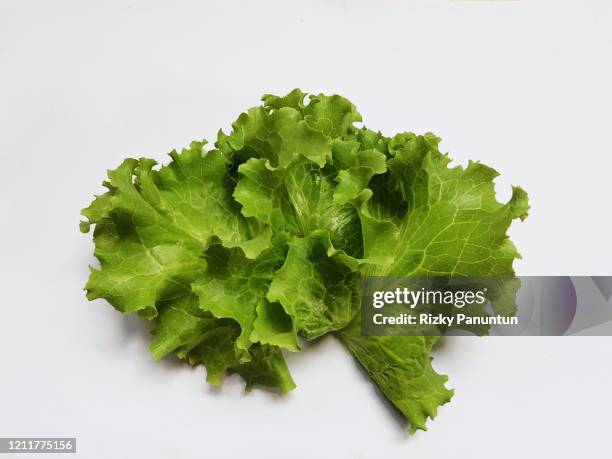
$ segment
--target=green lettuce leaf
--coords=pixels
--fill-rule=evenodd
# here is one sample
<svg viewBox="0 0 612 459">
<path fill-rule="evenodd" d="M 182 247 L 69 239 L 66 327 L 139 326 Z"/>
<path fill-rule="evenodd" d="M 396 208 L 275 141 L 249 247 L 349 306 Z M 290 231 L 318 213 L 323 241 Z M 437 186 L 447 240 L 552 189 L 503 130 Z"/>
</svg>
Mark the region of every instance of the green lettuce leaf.
<svg viewBox="0 0 612 459">
<path fill-rule="evenodd" d="M 202 253 L 215 237 L 229 247 L 238 247 L 249 257 L 256 257 L 269 243 L 271 233 L 268 228 L 263 228 L 254 220 L 243 217 L 239 206 L 232 198 L 232 189 L 227 176 L 228 161 L 218 152 L 202 153 L 203 144 L 195 142 L 180 154 L 171 152 L 172 163 L 157 170 L 152 169 L 157 163 L 149 159 L 127 159 L 115 170 L 109 172 L 108 192 L 96 199 L 82 214 L 89 219 L 80 226 L 86 232 L 95 223 L 94 240 L 96 244 L 95 256 L 100 262 L 101 270 L 94 269 L 86 286 L 88 299 L 105 298 L 121 312 L 143 311 L 155 315 L 158 302 L 172 299 L 190 293 L 190 284 L 205 274 L 206 268 Z"/>
<path fill-rule="evenodd" d="M 275 273 L 281 266 L 286 255 L 286 245 L 281 237 L 270 249 L 265 250 L 256 260 L 249 260 L 241 250 L 236 248 L 230 249 L 225 248 L 220 245 L 213 245 L 205 252 L 208 268 L 201 278 L 192 284 L 192 289 L 199 297 L 201 309 L 212 313 L 215 317 L 232 319 L 240 326 L 241 332 L 236 341 L 236 346 L 240 349 L 248 349 L 253 342 L 251 338 L 257 313 L 258 304 L 264 299 L 268 288 L 273 279 Z M 297 351 L 297 341 L 289 349 Z"/>
<path fill-rule="evenodd" d="M 247 391 L 259 384 L 285 392 L 295 387 L 283 356 L 283 350 L 298 352 L 304 339 L 313 340 L 331 332 L 338 337 L 388 399 L 409 420 L 411 432 L 426 428 L 426 423 L 453 394 L 445 385 L 447 378 L 436 373 L 431 364 L 431 348 L 437 338 L 416 336 L 370 337 L 360 335 L 360 280 L 365 276 L 468 276 L 513 275 L 513 261 L 520 256 L 506 234 L 513 219 L 525 219 L 529 207 L 526 193 L 516 186 L 508 203 L 497 202 L 494 188 L 495 170 L 473 161 L 467 167 L 451 166 L 449 157 L 439 150 L 440 139 L 432 134 L 418 135 L 407 132 L 390 137 L 356 124 L 363 119 L 353 104 L 342 96 L 308 95 L 297 89 L 284 96 L 264 95 L 262 104 L 241 114 L 227 134 L 219 130 L 214 149 L 207 151 L 204 142 L 194 142 L 180 153 L 170 152 L 171 162 L 161 167 L 152 159 L 128 159 L 109 174 L 105 192 L 83 210 L 82 232 L 95 228 L 93 235 L 99 268 L 92 268 L 86 287 L 88 299 L 104 298 L 122 313 L 136 313 L 154 322 L 150 349 L 156 361 L 173 353 L 191 365 L 205 365 L 209 383 L 219 385 L 225 373 L 238 373 L 245 381 Z M 512 314 L 517 284 L 509 283 L 489 291 L 495 310 L 504 314 Z M 483 334 L 487 328 L 477 328 L 473 332 Z"/>
<path fill-rule="evenodd" d="M 355 357 L 393 405 L 410 421 L 409 433 L 413 433 L 418 429 L 426 430 L 426 419 L 435 417 L 439 406 L 448 402 L 455 392 L 444 387 L 448 377 L 436 373 L 433 369 L 431 363 L 430 351 L 437 337 L 407 336 L 364 337 L 360 335 L 360 323 L 358 317 L 349 327 L 339 333 L 340 339 Z"/>
<path fill-rule="evenodd" d="M 267 299 L 281 304 L 286 312 L 293 320 L 294 330 L 307 338 L 312 339 L 334 330 L 345 328 L 355 315 L 359 303 L 358 274 L 327 255 L 327 250 L 317 238 L 296 238 L 291 241 L 285 262 L 277 272 L 269 288 Z"/>
<path fill-rule="evenodd" d="M 493 180 L 498 175 L 496 171 L 479 163 L 470 162 L 466 168 L 449 166 L 450 159 L 438 150 L 439 138 L 432 135 L 418 136 L 402 133 L 391 140 L 387 174 L 375 176 L 368 188 L 364 188 L 356 202 L 361 218 L 364 243 L 364 256 L 372 262 L 364 269 L 369 275 L 461 276 L 513 275 L 512 261 L 520 256 L 506 234 L 513 219 L 526 217 L 528 208 L 527 197 L 522 189 L 515 186 L 511 200 L 503 205 L 496 200 Z"/>
<path fill-rule="evenodd" d="M 158 305 L 159 313 L 152 333 L 154 337 L 149 348 L 155 359 L 160 360 L 178 349 L 188 347 L 193 343 L 197 343 L 202 336 L 209 331 L 219 327 L 219 322 L 212 315 L 201 310 L 197 296 L 190 294 L 174 300 Z"/>
</svg>

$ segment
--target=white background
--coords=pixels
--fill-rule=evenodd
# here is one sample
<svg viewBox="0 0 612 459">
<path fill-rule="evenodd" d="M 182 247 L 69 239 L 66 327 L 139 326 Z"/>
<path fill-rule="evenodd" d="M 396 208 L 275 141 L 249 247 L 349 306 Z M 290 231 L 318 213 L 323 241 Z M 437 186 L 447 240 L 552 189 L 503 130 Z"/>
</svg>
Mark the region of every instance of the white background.
<svg viewBox="0 0 612 459">
<path fill-rule="evenodd" d="M 281 94 L 293 88 L 345 95 L 357 105 L 367 125 L 390 135 L 401 130 L 433 131 L 445 139 L 442 145 L 460 164 L 476 158 L 500 170 L 499 199 L 508 199 L 510 184 L 520 184 L 531 194 L 531 218 L 512 227 L 511 236 L 525 258 L 515 265 L 520 274 L 612 274 L 611 188 L 612 146 L 612 1 L 496 1 L 224 1 L 0 1 L 0 429 L 0 436 L 76 436 L 82 458 L 362 458 L 609 457 L 612 373 L 612 338 L 449 338 L 435 353 L 434 368 L 450 377 L 457 394 L 425 431 L 407 438 L 403 424 L 336 340 L 328 338 L 287 359 L 299 388 L 285 397 L 261 390 L 245 396 L 239 379 L 231 376 L 220 391 L 204 385 L 204 368 L 191 369 L 171 359 L 157 365 L 149 355 L 147 330 L 137 318 L 121 316 L 103 301 L 87 302 L 82 291 L 93 258 L 91 236 L 78 233 L 79 212 L 101 188 L 106 169 L 116 167 L 123 157 L 146 155 L 163 161 L 165 153 L 194 139 L 211 138 L 266 92 Z"/>
</svg>

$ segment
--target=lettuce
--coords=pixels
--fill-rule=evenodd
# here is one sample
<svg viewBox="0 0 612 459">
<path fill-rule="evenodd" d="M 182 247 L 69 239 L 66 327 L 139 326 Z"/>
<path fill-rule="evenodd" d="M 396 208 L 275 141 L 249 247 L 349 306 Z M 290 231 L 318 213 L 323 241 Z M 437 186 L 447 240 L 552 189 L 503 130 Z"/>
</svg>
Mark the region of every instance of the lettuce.
<svg viewBox="0 0 612 459">
<path fill-rule="evenodd" d="M 354 105 L 341 96 L 307 95 L 296 89 L 284 97 L 264 95 L 263 104 L 240 114 L 228 135 L 220 131 L 214 148 L 208 149 L 205 142 L 195 142 L 181 152 L 171 151 L 169 164 L 159 167 L 153 159 L 126 159 L 118 168 L 109 172 L 105 191 L 83 210 L 82 232 L 92 228 L 99 269 L 92 268 L 86 289 L 88 299 L 104 298 L 122 313 L 136 313 L 155 323 L 150 350 L 157 361 L 173 353 L 191 365 L 205 364 L 208 382 L 220 385 L 223 374 L 236 372 L 244 379 L 248 390 L 256 385 L 273 387 L 285 392 L 295 387 L 281 351 L 299 352 L 302 340 L 312 340 L 329 333 L 336 334 L 385 395 L 410 422 L 410 432 L 426 428 L 425 420 L 435 416 L 438 407 L 450 400 L 453 392 L 445 387 L 446 377 L 436 373 L 431 365 L 430 351 L 436 339 L 431 337 L 365 337 L 360 334 L 359 297 L 361 276 L 384 275 L 511 275 L 518 253 L 506 234 L 513 219 L 527 217 L 528 204 L 526 192 L 515 186 L 511 199 L 505 205 L 496 201 L 493 182 L 496 171 L 473 161 L 466 168 L 449 166 L 450 159 L 438 149 L 440 139 L 431 134 L 400 133 L 391 138 L 354 124 L 362 120 Z"/>
</svg>

